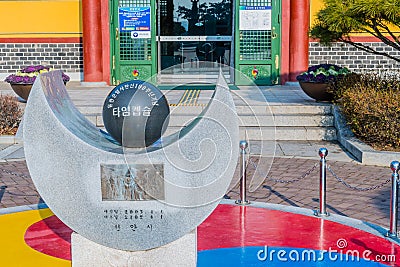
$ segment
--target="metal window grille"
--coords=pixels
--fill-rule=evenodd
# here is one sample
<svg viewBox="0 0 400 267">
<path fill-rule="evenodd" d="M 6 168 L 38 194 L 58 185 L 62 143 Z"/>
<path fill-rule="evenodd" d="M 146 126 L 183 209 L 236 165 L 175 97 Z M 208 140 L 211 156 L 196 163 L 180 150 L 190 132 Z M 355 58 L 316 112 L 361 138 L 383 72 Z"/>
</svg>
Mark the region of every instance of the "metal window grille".
<svg viewBox="0 0 400 267">
<path fill-rule="evenodd" d="M 135 39 L 131 38 L 131 32 L 120 32 L 120 60 L 149 60 L 151 56 L 151 39 Z M 119 0 L 119 7 L 147 7 L 151 5 L 150 0 Z"/>
<path fill-rule="evenodd" d="M 240 0 L 239 3 L 239 5 L 244 6 L 244 5 L 249 6 L 271 6 L 271 0 Z"/>
<path fill-rule="evenodd" d="M 240 44 L 239 45 L 240 60 L 267 60 L 271 59 L 271 49 L 272 44 L 271 31 L 267 30 L 263 31 L 245 30 L 240 31 L 239 40 Z M 271 6 L 271 0 L 240 0 L 239 3 L 240 6 Z"/>
<path fill-rule="evenodd" d="M 271 31 L 240 31 L 240 60 L 262 60 L 271 59 Z"/>
<path fill-rule="evenodd" d="M 165 0 L 160 0 L 160 10 L 161 16 L 165 16 L 164 17 L 168 15 L 167 10 L 167 1 Z"/>
</svg>

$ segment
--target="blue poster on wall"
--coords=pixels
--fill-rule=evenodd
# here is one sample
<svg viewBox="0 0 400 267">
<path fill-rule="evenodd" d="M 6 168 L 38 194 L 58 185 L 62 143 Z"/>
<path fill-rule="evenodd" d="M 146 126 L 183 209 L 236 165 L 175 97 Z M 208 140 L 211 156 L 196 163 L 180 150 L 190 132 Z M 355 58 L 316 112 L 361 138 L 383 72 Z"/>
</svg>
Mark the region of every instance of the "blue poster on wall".
<svg viewBox="0 0 400 267">
<path fill-rule="evenodd" d="M 147 38 L 151 38 L 151 7 L 119 7 L 119 28 L 120 32 L 131 32 L 131 37 L 136 39 Z"/>
</svg>

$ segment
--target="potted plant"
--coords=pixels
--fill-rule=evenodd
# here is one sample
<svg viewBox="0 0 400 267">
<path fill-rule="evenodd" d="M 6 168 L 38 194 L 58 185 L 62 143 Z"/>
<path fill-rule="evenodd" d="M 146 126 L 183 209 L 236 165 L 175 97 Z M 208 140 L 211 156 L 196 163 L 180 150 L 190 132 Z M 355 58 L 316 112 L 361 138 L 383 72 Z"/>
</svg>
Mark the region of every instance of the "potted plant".
<svg viewBox="0 0 400 267">
<path fill-rule="evenodd" d="M 52 70 L 51 68 L 46 66 L 40 65 L 32 65 L 24 68 L 18 71 L 14 74 L 12 74 L 6 77 L 5 82 L 9 83 L 16 94 L 24 100 L 27 100 L 32 86 L 36 78 L 40 73 L 44 73 Z M 64 73 L 62 73 L 62 78 L 65 84 L 70 80 L 70 77 Z"/>
<path fill-rule="evenodd" d="M 318 65 L 310 66 L 307 71 L 302 73 L 296 77 L 299 82 L 300 86 L 305 93 L 312 98 L 318 101 L 329 101 L 333 100 L 333 94 L 329 90 L 329 86 L 340 78 L 347 74 L 352 73 L 345 67 L 340 67 L 336 65 L 332 64 L 320 64 Z"/>
</svg>

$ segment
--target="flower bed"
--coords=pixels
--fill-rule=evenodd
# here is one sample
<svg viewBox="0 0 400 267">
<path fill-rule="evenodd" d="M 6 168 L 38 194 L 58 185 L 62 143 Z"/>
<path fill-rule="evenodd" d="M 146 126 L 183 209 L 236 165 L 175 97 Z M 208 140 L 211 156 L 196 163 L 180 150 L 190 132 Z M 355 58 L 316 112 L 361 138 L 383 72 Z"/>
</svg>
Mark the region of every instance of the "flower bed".
<svg viewBox="0 0 400 267">
<path fill-rule="evenodd" d="M 12 74 L 6 77 L 5 82 L 7 82 L 11 84 L 33 84 L 37 76 L 41 73 L 44 73 L 53 70 L 49 67 L 41 65 L 36 65 L 34 66 L 29 66 L 22 69 L 18 71 L 14 74 Z M 64 82 L 65 83 L 69 81 L 70 77 L 62 72 L 62 78 Z"/>
<path fill-rule="evenodd" d="M 321 64 L 317 65 L 311 66 L 306 70 L 308 71 L 304 72 L 296 77 L 299 82 L 305 82 L 326 83 L 333 82 L 337 80 L 337 79 L 346 75 L 350 73 L 350 72 L 347 68 L 338 66 L 333 64 Z"/>
<path fill-rule="evenodd" d="M 12 74 L 6 77 L 5 82 L 9 83 L 16 94 L 21 98 L 20 101 L 25 102 L 28 98 L 32 86 L 36 78 L 39 74 L 51 71 L 52 69 L 49 67 L 41 65 L 37 65 L 33 66 L 29 66 L 18 71 L 14 74 Z M 69 76 L 62 72 L 62 79 L 65 84 L 70 80 Z"/>
</svg>

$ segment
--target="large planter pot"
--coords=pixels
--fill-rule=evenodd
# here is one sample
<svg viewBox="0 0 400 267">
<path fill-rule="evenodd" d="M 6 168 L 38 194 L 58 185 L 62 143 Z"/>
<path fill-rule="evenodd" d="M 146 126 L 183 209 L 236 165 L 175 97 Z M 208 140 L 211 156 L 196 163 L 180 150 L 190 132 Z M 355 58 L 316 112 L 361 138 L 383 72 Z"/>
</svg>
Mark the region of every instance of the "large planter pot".
<svg viewBox="0 0 400 267">
<path fill-rule="evenodd" d="M 13 90 L 23 101 L 27 101 L 33 84 L 10 84 Z M 67 82 L 64 82 L 64 84 L 65 86 Z"/>
<path fill-rule="evenodd" d="M 27 100 L 33 84 L 10 84 L 14 92 L 21 98 L 26 101 Z"/>
<path fill-rule="evenodd" d="M 329 84 L 327 83 L 306 82 L 305 82 L 299 82 L 300 86 L 304 92 L 305 93 L 310 97 L 316 100 L 317 101 L 332 101 L 334 97 L 332 93 L 327 92 L 327 91 Z"/>
</svg>

